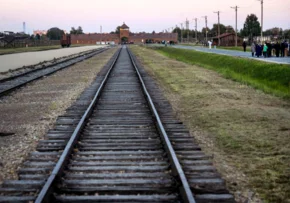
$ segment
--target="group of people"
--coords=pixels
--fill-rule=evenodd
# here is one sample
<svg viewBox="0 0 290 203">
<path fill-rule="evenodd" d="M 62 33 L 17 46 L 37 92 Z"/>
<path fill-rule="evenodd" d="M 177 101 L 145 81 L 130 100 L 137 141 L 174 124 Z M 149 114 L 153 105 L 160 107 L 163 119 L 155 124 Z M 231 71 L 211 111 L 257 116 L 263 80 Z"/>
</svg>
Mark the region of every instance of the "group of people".
<svg viewBox="0 0 290 203">
<path fill-rule="evenodd" d="M 281 43 L 280 43 L 277 41 L 276 43 L 272 42 L 266 42 L 262 43 L 258 42 L 259 43 L 253 42 L 251 46 L 252 57 L 256 56 L 258 57 L 262 56 L 267 57 L 271 57 L 276 55 L 276 57 L 280 57 L 279 56 L 283 57 L 287 57 L 290 49 L 290 45 L 286 40 Z M 245 42 L 243 43 L 244 51 L 246 51 L 246 49 Z"/>
</svg>

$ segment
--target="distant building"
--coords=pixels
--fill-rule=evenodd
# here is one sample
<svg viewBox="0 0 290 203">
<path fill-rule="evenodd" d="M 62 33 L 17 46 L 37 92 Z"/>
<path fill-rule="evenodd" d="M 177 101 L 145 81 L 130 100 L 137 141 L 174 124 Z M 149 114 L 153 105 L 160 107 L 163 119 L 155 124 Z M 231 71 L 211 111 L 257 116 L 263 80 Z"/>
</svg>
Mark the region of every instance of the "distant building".
<svg viewBox="0 0 290 203">
<path fill-rule="evenodd" d="M 14 32 L 10 31 L 4 31 L 4 34 L 7 35 L 14 35 Z"/>
<path fill-rule="evenodd" d="M 214 44 L 218 45 L 218 40 L 220 37 L 220 46 L 235 46 L 235 40 L 236 34 L 234 33 L 225 33 L 223 34 L 222 34 L 213 38 L 213 40 Z M 238 45 L 241 45 L 243 41 L 242 38 L 238 37 L 237 41 Z"/>
<path fill-rule="evenodd" d="M 177 33 L 130 33 L 129 27 L 124 23 L 123 24 L 120 28 L 120 34 L 95 33 L 83 34 L 72 34 L 71 37 L 72 44 L 116 44 L 128 42 L 129 43 L 142 43 L 149 42 L 149 41 L 153 43 L 165 41 L 172 41 L 176 43 L 177 43 Z"/>
</svg>

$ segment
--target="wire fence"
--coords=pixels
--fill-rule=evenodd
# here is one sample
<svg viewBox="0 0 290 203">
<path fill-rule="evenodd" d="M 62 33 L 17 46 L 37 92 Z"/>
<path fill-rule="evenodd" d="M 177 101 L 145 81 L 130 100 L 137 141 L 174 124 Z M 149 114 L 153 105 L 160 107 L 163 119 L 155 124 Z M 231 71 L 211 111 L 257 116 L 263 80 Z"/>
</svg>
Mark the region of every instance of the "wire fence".
<svg viewBox="0 0 290 203">
<path fill-rule="evenodd" d="M 15 40 L 7 42 L 8 41 L 0 40 L 0 47 L 1 49 L 10 48 L 15 48 L 32 47 L 47 46 L 60 45 L 60 40 L 45 40 L 39 39 L 41 40 L 35 39 L 20 39 L 22 40 L 15 39 Z"/>
</svg>

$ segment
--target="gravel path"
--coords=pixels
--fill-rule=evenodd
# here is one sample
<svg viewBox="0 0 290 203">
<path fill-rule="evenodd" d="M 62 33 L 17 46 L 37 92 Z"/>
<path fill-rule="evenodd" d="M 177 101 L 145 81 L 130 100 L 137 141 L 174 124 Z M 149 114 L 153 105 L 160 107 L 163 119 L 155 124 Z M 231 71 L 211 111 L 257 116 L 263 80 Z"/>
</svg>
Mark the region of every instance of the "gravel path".
<svg viewBox="0 0 290 203">
<path fill-rule="evenodd" d="M 115 47 L 107 51 L 52 75 L 32 83 L 13 93 L 9 96 L 4 97 L 0 99 L 0 183 L 4 179 L 13 179 L 17 178 L 17 170 L 30 152 L 35 150 L 38 140 L 43 138 L 45 134 L 52 126 L 58 116 L 63 114 L 64 110 L 70 106 L 85 88 L 89 86 L 94 79 L 96 75 L 112 56 L 116 49 Z"/>
<path fill-rule="evenodd" d="M 275 57 L 267 58 L 259 57 L 261 58 L 253 57 L 252 57 L 250 52 L 236 51 L 232 50 L 218 49 L 211 49 L 203 47 L 188 46 L 176 45 L 171 47 L 194 50 L 199 51 L 210 53 L 220 54 L 225 55 L 233 56 L 246 58 L 258 60 L 275 63 L 284 64 L 290 64 L 290 57 Z"/>
<path fill-rule="evenodd" d="M 90 46 L 76 47 L 59 49 L 53 50 L 34 52 L 29 52 L 12 54 L 2 55 L 0 57 L 0 72 L 6 72 L 6 71 L 15 69 L 20 68 L 24 66 L 34 65 L 44 61 L 53 60 L 54 58 L 58 58 L 63 57 L 82 52 L 98 48 L 105 47 L 101 45 L 97 46 L 98 45 L 94 46 Z"/>
</svg>

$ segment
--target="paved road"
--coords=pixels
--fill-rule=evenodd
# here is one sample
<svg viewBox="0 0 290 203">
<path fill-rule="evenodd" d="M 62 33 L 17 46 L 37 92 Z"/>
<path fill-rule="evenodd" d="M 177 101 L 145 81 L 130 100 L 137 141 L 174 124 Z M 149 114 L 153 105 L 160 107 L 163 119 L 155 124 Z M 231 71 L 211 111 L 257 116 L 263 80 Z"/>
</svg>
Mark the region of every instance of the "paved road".
<svg viewBox="0 0 290 203">
<path fill-rule="evenodd" d="M 58 49 L 45 51 L 33 52 L 18 53 L 14 54 L 2 55 L 0 57 L 0 72 L 5 72 L 9 70 L 10 69 L 15 69 L 20 68 L 24 66 L 34 65 L 39 63 L 45 61 L 53 60 L 54 58 L 58 58 L 90 50 L 103 47 L 102 45 L 96 46 L 98 45 L 94 46 L 89 46 L 77 47 Z"/>
<path fill-rule="evenodd" d="M 234 56 L 239 57 L 241 57 L 253 59 L 260 60 L 268 62 L 286 64 L 290 64 L 290 57 L 282 57 L 284 58 L 278 57 L 265 58 L 261 57 L 260 58 L 254 57 L 252 57 L 250 52 L 237 51 L 220 49 L 211 49 L 202 47 L 194 46 L 187 46 L 179 45 L 175 45 L 171 47 L 173 47 L 177 48 L 194 50 L 199 51 L 210 53 L 214 53 L 218 54 Z"/>
</svg>

